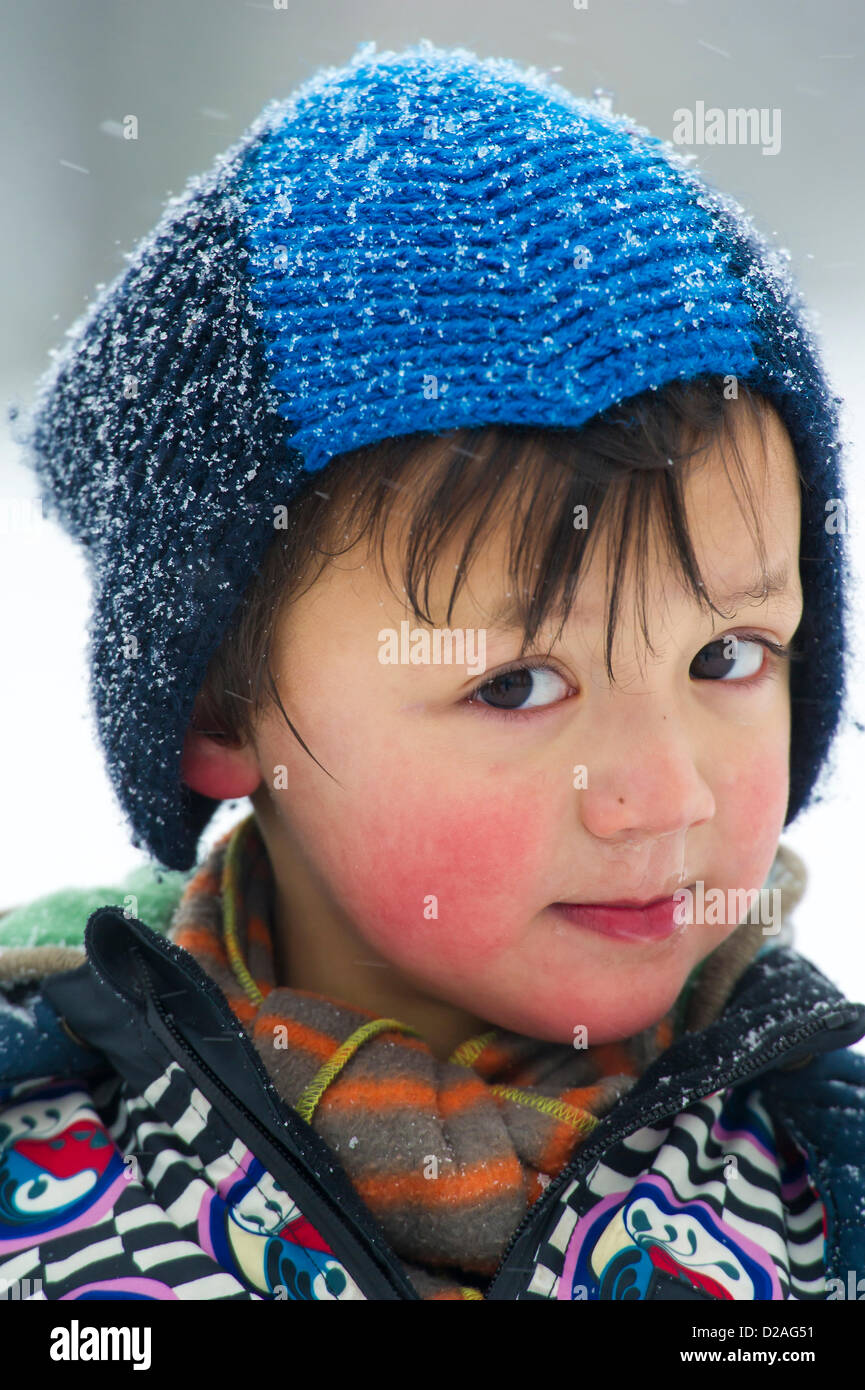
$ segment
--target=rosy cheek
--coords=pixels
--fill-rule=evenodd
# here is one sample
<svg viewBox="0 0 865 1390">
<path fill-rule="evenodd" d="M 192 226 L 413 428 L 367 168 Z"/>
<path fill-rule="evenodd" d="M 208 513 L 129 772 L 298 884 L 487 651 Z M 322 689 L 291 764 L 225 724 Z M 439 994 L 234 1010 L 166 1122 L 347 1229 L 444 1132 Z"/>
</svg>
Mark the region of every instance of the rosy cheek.
<svg viewBox="0 0 865 1390">
<path fill-rule="evenodd" d="M 725 863 L 730 867 L 737 886 L 744 886 L 768 872 L 776 851 L 784 820 L 789 788 L 787 753 L 786 746 L 766 751 L 752 750 L 747 758 L 736 768 L 734 779 L 725 793 L 725 806 L 721 821 L 725 830 L 719 848 Z"/>
<path fill-rule="evenodd" d="M 549 854 L 552 827 L 549 791 L 541 783 L 491 787 L 486 778 L 483 785 L 466 787 L 464 782 L 450 786 L 395 787 L 365 804 L 363 821 L 355 819 L 342 830 L 349 837 L 331 871 L 338 875 L 340 900 L 371 943 L 402 965 L 428 966 L 431 941 L 438 959 L 457 967 L 468 955 L 474 968 L 511 940 L 514 922 L 525 924 L 545 903 L 536 900 L 543 875 L 543 853 Z"/>
</svg>

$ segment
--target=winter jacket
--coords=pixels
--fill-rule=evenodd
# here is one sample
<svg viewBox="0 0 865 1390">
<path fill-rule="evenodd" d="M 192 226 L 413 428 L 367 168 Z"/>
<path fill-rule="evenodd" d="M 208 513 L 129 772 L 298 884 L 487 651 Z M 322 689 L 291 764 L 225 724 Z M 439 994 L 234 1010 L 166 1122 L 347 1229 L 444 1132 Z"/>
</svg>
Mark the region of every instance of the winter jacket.
<svg viewBox="0 0 865 1390">
<path fill-rule="evenodd" d="M 420 1297 L 330 1148 L 278 1095 L 224 995 L 191 956 L 164 936 L 186 877 L 168 872 L 157 889 L 140 870 L 118 891 L 55 895 L 0 918 L 0 1296 L 50 1299 L 416 1299 Z M 610 1111 L 529 1210 L 482 1295 L 485 1299 L 827 1299 L 865 1296 L 865 1057 L 849 1049 L 865 1034 L 865 1006 L 850 1002 L 790 944 L 768 944 L 741 976 L 716 1020 L 676 1038 Z M 51 909 L 59 900 L 79 926 L 58 932 Z"/>
</svg>

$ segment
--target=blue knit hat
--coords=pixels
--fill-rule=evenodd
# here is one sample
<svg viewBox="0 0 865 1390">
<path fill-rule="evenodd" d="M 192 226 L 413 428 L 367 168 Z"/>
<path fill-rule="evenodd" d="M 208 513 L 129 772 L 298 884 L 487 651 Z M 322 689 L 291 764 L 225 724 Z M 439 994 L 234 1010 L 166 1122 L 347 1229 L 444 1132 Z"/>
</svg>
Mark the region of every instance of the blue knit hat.
<svg viewBox="0 0 865 1390">
<path fill-rule="evenodd" d="M 733 375 L 765 394 L 784 419 L 805 478 L 801 555 L 805 613 L 800 633 L 806 659 L 793 668 L 790 821 L 808 802 L 836 731 L 845 694 L 845 562 L 841 535 L 826 531 L 826 502 L 842 497 L 836 412 L 802 302 L 781 256 L 762 240 L 737 204 L 704 184 L 671 144 L 554 84 L 542 72 L 423 42 L 396 54 L 362 44 L 346 67 L 320 70 L 288 100 L 270 102 L 240 141 L 168 203 L 156 228 L 127 258 L 128 265 L 70 329 L 16 434 L 42 484 L 44 510 L 86 548 L 93 591 L 90 653 L 94 712 L 111 779 L 138 846 L 172 869 L 192 868 L 201 834 L 220 803 L 180 784 L 183 740 L 207 666 L 274 534 L 274 512 L 335 455 L 388 437 L 490 424 L 578 427 L 607 407 L 652 388 L 706 374 Z"/>
</svg>

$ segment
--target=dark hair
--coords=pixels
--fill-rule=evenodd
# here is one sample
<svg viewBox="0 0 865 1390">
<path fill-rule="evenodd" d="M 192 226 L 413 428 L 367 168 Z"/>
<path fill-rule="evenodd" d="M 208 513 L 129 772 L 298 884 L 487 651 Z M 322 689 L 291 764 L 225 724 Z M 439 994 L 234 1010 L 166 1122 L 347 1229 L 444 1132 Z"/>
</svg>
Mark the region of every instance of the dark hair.
<svg viewBox="0 0 865 1390">
<path fill-rule="evenodd" d="M 436 625 L 428 609 L 432 575 L 444 543 L 467 531 L 445 618 L 447 624 L 475 552 L 502 516 L 511 518 L 509 560 L 514 606 L 524 634 L 521 656 L 555 608 L 566 623 L 587 549 L 608 524 L 617 542 L 609 550 L 605 665 L 612 682 L 611 654 L 629 541 L 636 535 L 641 627 L 650 650 L 646 613 L 646 545 L 653 513 L 659 515 L 670 556 L 678 563 L 697 602 L 720 613 L 705 590 L 688 533 L 683 500 L 685 468 L 720 442 L 727 474 L 725 442 L 729 440 L 755 525 L 752 531 L 765 573 L 765 550 L 737 444 L 737 409 L 743 406 L 759 426 L 765 452 L 766 401 L 741 382 L 732 397 L 723 377 L 706 377 L 646 392 L 597 416 L 581 429 L 497 425 L 393 438 L 336 457 L 308 481 L 287 509 L 287 529 L 277 530 L 209 666 L 195 706 L 193 726 L 236 745 L 250 738 L 257 715 L 269 702 L 277 705 L 296 738 L 307 748 L 283 707 L 270 664 L 271 635 L 282 609 L 315 582 L 330 559 L 345 553 L 365 535 L 379 545 L 378 560 L 392 590 L 384 554 L 387 525 L 395 499 L 408 491 L 411 503 L 403 550 L 405 596 L 419 621 Z M 575 509 L 584 504 L 593 526 L 576 529 Z"/>
</svg>

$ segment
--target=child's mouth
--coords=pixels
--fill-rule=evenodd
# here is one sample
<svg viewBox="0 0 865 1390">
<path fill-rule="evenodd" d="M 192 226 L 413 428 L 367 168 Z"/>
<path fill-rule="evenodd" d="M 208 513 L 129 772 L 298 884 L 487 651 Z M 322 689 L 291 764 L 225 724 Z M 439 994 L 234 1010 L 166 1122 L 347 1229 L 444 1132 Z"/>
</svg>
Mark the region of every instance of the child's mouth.
<svg viewBox="0 0 865 1390">
<path fill-rule="evenodd" d="M 661 941 L 683 931 L 687 924 L 685 908 L 682 898 L 672 897 L 658 899 L 639 906 L 604 904 L 584 904 L 556 903 L 551 906 L 570 923 L 615 938 L 643 943 Z"/>
</svg>

